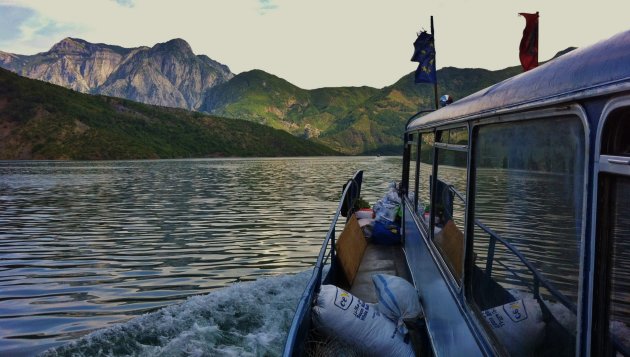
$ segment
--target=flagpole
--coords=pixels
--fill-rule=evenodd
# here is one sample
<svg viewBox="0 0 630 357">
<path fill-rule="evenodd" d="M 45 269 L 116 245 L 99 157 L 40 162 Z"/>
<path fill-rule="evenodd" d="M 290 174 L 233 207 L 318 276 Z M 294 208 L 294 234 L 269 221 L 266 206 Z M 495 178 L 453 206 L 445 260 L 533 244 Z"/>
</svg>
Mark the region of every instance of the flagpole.
<svg viewBox="0 0 630 357">
<path fill-rule="evenodd" d="M 436 80 L 434 84 L 434 91 L 435 109 L 439 109 L 438 98 L 437 76 L 437 66 L 436 62 L 435 62 L 436 74 Z M 433 41 L 435 47 L 435 38 L 434 27 L 433 16 L 430 17 L 431 25 L 431 34 L 433 37 Z M 435 61 L 437 56 L 435 54 L 434 61 Z"/>
</svg>

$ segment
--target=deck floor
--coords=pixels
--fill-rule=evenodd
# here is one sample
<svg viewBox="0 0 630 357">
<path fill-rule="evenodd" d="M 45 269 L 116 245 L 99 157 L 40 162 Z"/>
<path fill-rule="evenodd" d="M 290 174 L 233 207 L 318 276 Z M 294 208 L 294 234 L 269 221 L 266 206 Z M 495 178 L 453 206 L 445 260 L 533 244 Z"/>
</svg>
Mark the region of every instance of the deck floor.
<svg viewBox="0 0 630 357">
<path fill-rule="evenodd" d="M 408 271 L 407 265 L 404 253 L 401 245 L 395 246 L 389 246 L 377 245 L 369 243 L 366 248 L 361 261 L 358 271 L 351 288 L 348 289 L 350 293 L 362 300 L 369 303 L 377 303 L 378 299 L 372 279 L 373 274 L 387 274 L 402 277 L 411 283 L 411 277 Z M 321 334 L 315 330 L 311 330 L 309 336 L 305 354 L 309 356 L 361 356 L 355 349 L 339 340 Z M 416 356 L 425 356 L 430 355 L 424 345 L 421 336 L 423 332 L 415 328 L 410 328 L 410 338 L 413 350 Z"/>
<path fill-rule="evenodd" d="M 377 296 L 372 279 L 373 274 L 386 274 L 399 276 L 411 282 L 411 280 L 406 265 L 404 253 L 401 246 L 390 246 L 376 245 L 369 243 L 365 251 L 355 279 L 350 290 L 351 294 L 366 302 L 373 303 L 379 302 Z"/>
</svg>

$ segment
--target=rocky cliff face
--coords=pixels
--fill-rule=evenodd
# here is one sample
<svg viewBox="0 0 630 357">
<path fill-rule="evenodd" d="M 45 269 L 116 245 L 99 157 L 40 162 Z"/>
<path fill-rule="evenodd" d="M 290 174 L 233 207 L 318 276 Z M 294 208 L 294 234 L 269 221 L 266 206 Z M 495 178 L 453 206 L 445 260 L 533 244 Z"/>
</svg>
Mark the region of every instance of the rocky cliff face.
<svg viewBox="0 0 630 357">
<path fill-rule="evenodd" d="M 15 68 L 18 68 L 23 65 L 23 58 L 24 56 L 17 55 L 0 51 L 0 64 L 2 64 L 2 67 L 15 71 Z"/>
<path fill-rule="evenodd" d="M 66 38 L 53 46 L 49 51 L 30 56 L 26 56 L 0 52 L 0 66 L 27 77 L 46 81 L 86 93 L 101 94 L 126 98 L 141 102 L 164 106 L 191 109 L 199 108 L 207 90 L 216 85 L 225 82 L 234 76 L 229 68 L 203 55 L 197 56 L 184 40 L 176 39 L 150 47 L 126 48 L 103 44 L 94 44 L 80 39 Z"/>
</svg>

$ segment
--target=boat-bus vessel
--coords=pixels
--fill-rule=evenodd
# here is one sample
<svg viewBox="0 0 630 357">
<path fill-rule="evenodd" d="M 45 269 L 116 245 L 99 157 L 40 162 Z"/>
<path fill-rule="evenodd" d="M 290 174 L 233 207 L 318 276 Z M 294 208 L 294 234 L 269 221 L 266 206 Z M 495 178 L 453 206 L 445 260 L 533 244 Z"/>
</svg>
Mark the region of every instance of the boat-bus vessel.
<svg viewBox="0 0 630 357">
<path fill-rule="evenodd" d="M 346 181 L 339 206 L 323 243 L 312 276 L 297 307 L 284 349 L 284 356 L 310 355 L 313 348 L 313 306 L 323 283 L 336 285 L 368 302 L 376 302 L 369 276 L 383 271 L 403 277 L 413 285 L 423 312 L 409 329 L 414 334 L 410 340 L 416 355 L 459 356 L 529 355 L 544 356 L 630 356 L 630 30 L 585 48 L 577 49 L 540 66 L 482 90 L 438 110 L 411 116 L 405 129 L 402 175 L 397 189 L 401 200 L 400 245 L 379 245 L 368 241 L 352 285 L 345 279 L 339 254 L 337 221 L 343 217 L 352 218 L 354 203 L 361 194 L 362 172 Z M 501 333 L 491 314 L 519 302 L 530 316 L 539 315 L 534 327 L 520 331 L 519 316 L 511 316 L 514 327 L 510 333 Z"/>
</svg>

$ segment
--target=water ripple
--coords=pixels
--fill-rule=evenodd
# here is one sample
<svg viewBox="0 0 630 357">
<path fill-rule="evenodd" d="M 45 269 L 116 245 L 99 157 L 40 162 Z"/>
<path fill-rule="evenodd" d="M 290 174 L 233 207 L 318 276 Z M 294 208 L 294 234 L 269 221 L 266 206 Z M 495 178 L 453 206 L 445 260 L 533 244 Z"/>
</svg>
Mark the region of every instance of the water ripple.
<svg viewBox="0 0 630 357">
<path fill-rule="evenodd" d="M 363 196 L 373 203 L 381 195 L 389 181 L 400 179 L 400 160 L 393 158 L 367 158 L 226 159 L 104 162 L 0 162 L 0 352 L 24 350 L 34 353 L 97 329 L 236 282 L 254 280 L 262 276 L 294 273 L 312 266 L 334 210 L 343 184 L 358 169 L 365 169 Z"/>
</svg>

